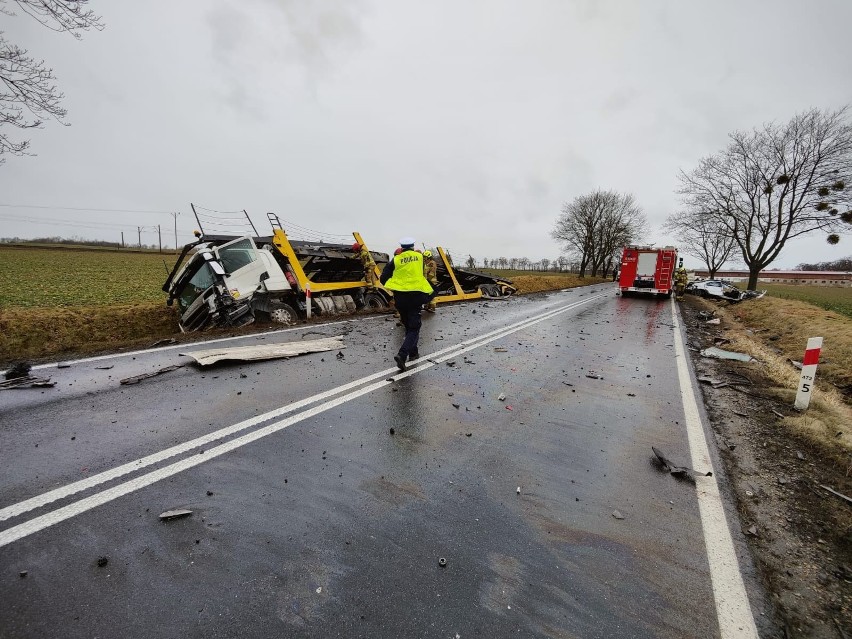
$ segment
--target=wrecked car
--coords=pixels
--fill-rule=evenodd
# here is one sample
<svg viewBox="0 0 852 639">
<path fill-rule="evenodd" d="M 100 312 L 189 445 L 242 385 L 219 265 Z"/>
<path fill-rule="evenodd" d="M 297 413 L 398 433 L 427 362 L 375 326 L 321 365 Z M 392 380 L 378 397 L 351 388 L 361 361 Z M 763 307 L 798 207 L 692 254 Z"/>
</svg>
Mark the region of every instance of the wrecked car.
<svg viewBox="0 0 852 639">
<path fill-rule="evenodd" d="M 767 291 L 743 291 L 736 287 L 722 280 L 703 280 L 689 283 L 686 288 L 686 292 L 694 294 L 704 298 L 713 298 L 724 299 L 730 301 L 740 301 L 748 299 L 756 299 L 764 296 Z"/>
</svg>

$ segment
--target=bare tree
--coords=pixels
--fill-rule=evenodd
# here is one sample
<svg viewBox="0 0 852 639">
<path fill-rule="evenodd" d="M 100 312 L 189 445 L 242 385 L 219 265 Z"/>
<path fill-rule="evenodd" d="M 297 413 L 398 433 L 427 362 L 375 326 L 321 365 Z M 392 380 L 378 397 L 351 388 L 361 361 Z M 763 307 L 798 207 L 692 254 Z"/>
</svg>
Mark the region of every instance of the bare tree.
<svg viewBox="0 0 852 639">
<path fill-rule="evenodd" d="M 508 264 L 508 259 L 505 257 L 499 257 L 498 262 L 501 269 L 506 269 Z"/>
<path fill-rule="evenodd" d="M 601 271 L 605 274 L 615 261 L 618 250 L 625 245 L 638 240 L 647 224 L 644 214 L 631 194 L 621 194 L 614 191 L 599 191 L 575 198 L 571 203 L 565 204 L 552 232 L 552 237 L 565 243 L 567 249 L 579 258 L 579 275 L 584 277 L 588 269 L 594 277 Z"/>
<path fill-rule="evenodd" d="M 67 111 L 60 105 L 64 95 L 58 90 L 53 70 L 45 65 L 44 61 L 31 56 L 27 50 L 9 42 L 0 30 L 0 164 L 6 161 L 3 155 L 8 154 L 19 156 L 29 154 L 29 140 L 13 138 L 7 130 L 41 128 L 46 120 L 51 118 L 63 124 Z M 79 40 L 82 32 L 94 28 L 98 30 L 104 29 L 101 18 L 85 7 L 87 0 L 13 0 L 20 11 L 30 16 L 49 29 L 58 32 L 66 32 Z M 16 16 L 8 0 L 0 0 L 0 14 L 9 17 Z"/>
<path fill-rule="evenodd" d="M 471 255 L 470 254 L 466 262 L 468 268 L 474 268 L 476 264 L 475 262 L 475 258 Z"/>
<path fill-rule="evenodd" d="M 835 111 L 812 110 L 795 116 L 785 125 L 770 123 L 750 132 L 733 132 L 727 147 L 723 151 L 702 159 L 696 169 L 689 173 L 681 172 L 679 192 L 689 207 L 705 211 L 735 242 L 750 273 L 748 289 L 755 290 L 759 273 L 776 259 L 788 240 L 817 231 L 827 232 L 828 243 L 835 244 L 839 241 L 838 233 L 852 230 L 852 216 L 849 184 L 852 179 L 852 127 L 847 120 L 848 108 Z"/>
<path fill-rule="evenodd" d="M 717 217 L 699 209 L 688 209 L 680 213 L 673 214 L 666 220 L 665 228 L 678 238 L 678 243 L 685 252 L 701 260 L 707 268 L 711 279 L 715 277 L 716 272 L 729 260 L 736 246 L 735 239 L 719 221 Z"/>
</svg>

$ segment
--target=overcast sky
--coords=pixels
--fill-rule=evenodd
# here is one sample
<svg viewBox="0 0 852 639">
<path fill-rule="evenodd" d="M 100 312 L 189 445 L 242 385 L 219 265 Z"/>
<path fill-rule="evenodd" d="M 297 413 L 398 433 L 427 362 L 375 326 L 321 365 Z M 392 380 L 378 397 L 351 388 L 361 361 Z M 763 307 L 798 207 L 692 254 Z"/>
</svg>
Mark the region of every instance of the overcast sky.
<svg viewBox="0 0 852 639">
<path fill-rule="evenodd" d="M 849 0 L 672 0 L 359 0 L 121 1 L 91 0 L 90 7 L 103 16 L 106 30 L 86 33 L 81 41 L 45 29 L 25 15 L 0 18 L 6 37 L 55 69 L 69 114 L 67 128 L 52 122 L 30 136 L 35 157 L 9 157 L 0 170 L 0 204 L 155 211 L 162 213 L 93 212 L 0 206 L 0 237 L 57 235 L 136 240 L 136 225 L 163 226 L 165 244 L 174 246 L 173 212 L 178 212 L 179 243 L 190 241 L 194 223 L 189 202 L 220 210 L 247 209 L 262 233 L 268 233 L 267 210 L 304 227 L 336 235 L 359 230 L 372 250 L 392 251 L 403 234 L 451 249 L 453 256 L 555 258 L 563 251 L 549 235 L 563 203 L 597 188 L 633 192 L 649 218 L 648 242 L 678 244 L 659 227 L 677 208 L 677 173 L 725 145 L 728 132 L 790 117 L 810 107 L 837 108 L 852 102 L 852 66 L 847 46 L 852 4 Z M 852 255 L 852 235 L 833 248 L 820 235 L 791 242 L 773 268 Z M 156 243 L 156 234 L 146 229 L 142 242 Z"/>
</svg>

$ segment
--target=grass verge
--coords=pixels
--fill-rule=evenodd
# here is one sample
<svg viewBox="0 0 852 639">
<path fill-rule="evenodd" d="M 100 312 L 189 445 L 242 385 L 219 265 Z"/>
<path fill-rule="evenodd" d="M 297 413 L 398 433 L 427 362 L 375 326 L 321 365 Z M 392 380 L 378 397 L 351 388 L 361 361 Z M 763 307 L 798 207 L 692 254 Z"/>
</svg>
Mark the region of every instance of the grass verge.
<svg viewBox="0 0 852 639">
<path fill-rule="evenodd" d="M 852 319 L 802 302 L 765 297 L 761 299 L 730 306 L 705 300 L 694 300 L 702 307 L 714 310 L 721 319 L 726 338 L 731 341 L 722 348 L 750 354 L 761 362 L 765 373 L 777 386 L 770 391 L 783 403 L 792 406 L 801 373 L 788 360 L 801 360 L 808 337 L 819 335 L 824 337 L 821 362 L 817 371 L 815 393 L 808 411 L 782 419 L 784 426 L 818 444 L 848 465 L 852 451 L 852 339 Z"/>
</svg>

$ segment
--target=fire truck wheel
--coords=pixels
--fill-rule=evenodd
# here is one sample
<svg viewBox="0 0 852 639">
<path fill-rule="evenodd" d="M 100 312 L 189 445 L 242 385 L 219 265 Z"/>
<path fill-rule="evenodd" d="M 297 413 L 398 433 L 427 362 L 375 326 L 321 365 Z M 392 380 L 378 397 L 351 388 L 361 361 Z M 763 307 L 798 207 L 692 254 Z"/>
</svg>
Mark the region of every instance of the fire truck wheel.
<svg viewBox="0 0 852 639">
<path fill-rule="evenodd" d="M 370 310 L 382 310 L 387 309 L 388 305 L 383 296 L 378 293 L 366 293 L 364 296 L 364 308 Z"/>
<path fill-rule="evenodd" d="M 281 303 L 273 305 L 270 309 L 269 314 L 271 320 L 276 323 L 288 325 L 294 324 L 298 321 L 298 316 L 295 310 L 291 306 Z"/>
</svg>

